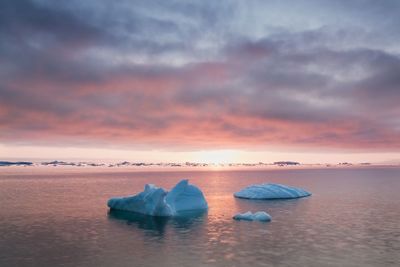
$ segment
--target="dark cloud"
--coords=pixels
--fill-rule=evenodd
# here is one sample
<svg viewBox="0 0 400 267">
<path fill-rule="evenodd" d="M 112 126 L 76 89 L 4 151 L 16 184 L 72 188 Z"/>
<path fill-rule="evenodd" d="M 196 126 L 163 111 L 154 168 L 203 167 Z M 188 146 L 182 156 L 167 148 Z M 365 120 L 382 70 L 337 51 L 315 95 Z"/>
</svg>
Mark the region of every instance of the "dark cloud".
<svg viewBox="0 0 400 267">
<path fill-rule="evenodd" d="M 400 57 L 390 44 L 396 39 L 395 28 L 399 20 L 391 16 L 398 13 L 390 0 L 380 7 L 369 1 L 342 1 L 326 3 L 327 7 L 341 11 L 352 27 L 345 27 L 332 15 L 313 28 L 282 23 L 271 32 L 270 28 L 280 21 L 260 21 L 268 31 L 260 32 L 239 24 L 244 20 L 239 4 L 232 1 L 213 2 L 159 1 L 123 1 L 116 3 L 93 1 L 78 2 L 26 1 L 20 0 L 0 3 L 0 112 L 0 140 L 4 142 L 95 143 L 155 147 L 251 147 L 255 148 L 280 145 L 400 150 L 400 110 L 398 106 L 400 99 Z M 389 15 L 386 21 L 369 28 L 360 26 L 356 19 L 363 20 L 365 14 L 373 15 L 372 21 L 380 19 L 387 10 Z M 308 12 L 324 9 L 319 3 L 303 4 L 312 8 Z M 393 36 L 385 38 L 381 31 L 385 24 Z M 374 35 L 383 39 L 377 41 L 370 38 Z M 365 10 L 357 11 L 361 5 Z"/>
</svg>

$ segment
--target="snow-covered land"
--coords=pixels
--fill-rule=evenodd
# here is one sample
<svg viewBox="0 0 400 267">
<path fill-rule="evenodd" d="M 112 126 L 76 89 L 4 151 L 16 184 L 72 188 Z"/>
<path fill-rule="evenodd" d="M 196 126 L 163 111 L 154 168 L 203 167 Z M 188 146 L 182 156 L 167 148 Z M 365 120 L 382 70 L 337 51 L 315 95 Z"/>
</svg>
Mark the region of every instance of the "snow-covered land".
<svg viewBox="0 0 400 267">
<path fill-rule="evenodd" d="M 200 210 L 206 210 L 208 207 L 207 203 L 201 190 L 196 186 L 189 184 L 188 180 L 182 180 L 168 192 L 164 189 L 151 184 L 146 184 L 143 192 L 133 196 L 125 197 L 112 198 L 109 200 L 107 205 L 111 209 L 135 212 L 155 216 L 174 216 L 179 215 L 180 212 Z"/>
<path fill-rule="evenodd" d="M 238 192 L 234 193 L 234 196 L 239 198 L 254 199 L 286 199 L 306 197 L 312 194 L 303 189 L 295 187 L 279 184 L 266 183 L 264 184 L 252 185 L 247 187 L 243 189 Z"/>
<path fill-rule="evenodd" d="M 259 221 L 271 221 L 271 216 L 267 213 L 263 211 L 260 211 L 253 213 L 250 211 L 249 211 L 245 213 L 239 213 L 234 216 L 233 219 L 238 220 Z"/>
<path fill-rule="evenodd" d="M 0 161 L 0 166 L 32 166 L 33 164 L 32 162 L 22 161 L 13 162 L 9 161 Z"/>
</svg>

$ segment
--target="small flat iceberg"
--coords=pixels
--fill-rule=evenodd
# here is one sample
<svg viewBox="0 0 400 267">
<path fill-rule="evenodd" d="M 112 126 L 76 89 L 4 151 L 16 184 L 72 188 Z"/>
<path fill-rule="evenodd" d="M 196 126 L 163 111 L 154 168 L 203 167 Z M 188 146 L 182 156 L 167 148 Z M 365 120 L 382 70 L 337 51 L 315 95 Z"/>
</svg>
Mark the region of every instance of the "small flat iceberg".
<svg viewBox="0 0 400 267">
<path fill-rule="evenodd" d="M 289 199 L 305 197 L 312 195 L 303 189 L 280 184 L 265 183 L 265 184 L 252 185 L 247 187 L 243 189 L 238 192 L 234 193 L 234 196 L 238 198 L 253 199 Z"/>
<path fill-rule="evenodd" d="M 250 211 L 243 213 L 239 213 L 234 216 L 233 219 L 238 220 L 257 221 L 265 221 L 263 222 L 271 221 L 271 216 L 267 213 L 263 211 L 260 211 L 253 213 Z"/>
<path fill-rule="evenodd" d="M 188 180 L 181 180 L 175 187 L 173 187 L 169 192 L 152 184 L 146 184 L 143 192 L 136 195 L 125 197 L 110 198 L 107 204 L 111 210 L 116 210 L 134 212 L 154 216 L 178 216 L 181 212 L 198 211 L 209 209 L 207 203 L 201 190 L 196 186 L 189 184 Z"/>
</svg>

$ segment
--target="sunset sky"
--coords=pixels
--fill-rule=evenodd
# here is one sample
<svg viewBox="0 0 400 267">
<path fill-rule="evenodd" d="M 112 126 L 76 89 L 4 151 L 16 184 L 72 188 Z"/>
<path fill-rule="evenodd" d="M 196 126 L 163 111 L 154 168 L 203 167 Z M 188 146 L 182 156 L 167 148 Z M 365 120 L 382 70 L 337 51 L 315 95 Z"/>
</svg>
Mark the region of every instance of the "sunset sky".
<svg viewBox="0 0 400 267">
<path fill-rule="evenodd" d="M 33 160 L 38 159 L 115 160 L 179 162 L 191 161 L 210 162 L 270 162 L 278 160 L 293 160 L 307 163 L 324 162 L 400 162 L 400 1 L 350 0 L 236 1 L 90 1 L 8 0 L 0 2 L 0 160 L 15 159 Z"/>
</svg>

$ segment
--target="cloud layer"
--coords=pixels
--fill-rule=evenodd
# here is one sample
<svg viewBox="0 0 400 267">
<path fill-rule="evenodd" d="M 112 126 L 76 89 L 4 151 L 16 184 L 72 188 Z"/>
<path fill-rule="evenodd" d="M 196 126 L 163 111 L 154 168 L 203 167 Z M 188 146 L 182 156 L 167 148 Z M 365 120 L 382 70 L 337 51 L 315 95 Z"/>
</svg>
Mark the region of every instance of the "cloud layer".
<svg viewBox="0 0 400 267">
<path fill-rule="evenodd" d="M 400 50 L 397 45 L 400 40 L 400 5 L 398 1 L 379 3 L 375 1 L 297 1 L 293 3 L 278 1 L 244 3 L 240 1 L 117 1 L 70 1 L 66 2 L 18 0 L 0 2 L 0 143 L 105 145 L 147 148 L 185 149 L 212 148 L 245 148 L 262 149 L 274 147 L 326 148 L 400 151 Z"/>
</svg>

